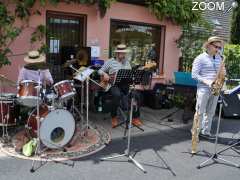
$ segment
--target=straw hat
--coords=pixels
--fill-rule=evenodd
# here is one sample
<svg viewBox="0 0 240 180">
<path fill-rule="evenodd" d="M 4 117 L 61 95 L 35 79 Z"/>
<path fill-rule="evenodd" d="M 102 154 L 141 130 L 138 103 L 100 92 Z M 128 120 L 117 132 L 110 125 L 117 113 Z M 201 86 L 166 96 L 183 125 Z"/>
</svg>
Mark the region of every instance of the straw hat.
<svg viewBox="0 0 240 180">
<path fill-rule="evenodd" d="M 119 52 L 122 53 L 126 53 L 130 51 L 128 50 L 126 45 L 124 44 L 119 44 L 118 46 L 117 44 L 117 49 L 113 52 L 117 53 Z"/>
<path fill-rule="evenodd" d="M 223 47 L 224 42 L 223 41 L 220 37 L 214 36 L 213 36 L 209 38 L 208 39 L 204 44 L 203 47 L 206 48 L 207 48 L 208 45 L 214 42 L 220 42 Z"/>
<path fill-rule="evenodd" d="M 45 55 L 41 54 L 37 51 L 31 51 L 27 53 L 29 54 L 28 55 L 24 57 L 24 61 L 27 63 L 41 63 L 46 61 L 46 59 Z"/>
</svg>

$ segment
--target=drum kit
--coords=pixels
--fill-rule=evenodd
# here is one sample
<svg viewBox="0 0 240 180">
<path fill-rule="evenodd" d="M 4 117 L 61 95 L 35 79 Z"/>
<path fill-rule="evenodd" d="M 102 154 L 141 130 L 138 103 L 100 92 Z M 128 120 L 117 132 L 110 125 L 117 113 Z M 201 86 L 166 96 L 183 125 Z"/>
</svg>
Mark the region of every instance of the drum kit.
<svg viewBox="0 0 240 180">
<path fill-rule="evenodd" d="M 4 76 L 2 75 L 0 75 L 0 126 L 2 126 L 2 136 L 4 140 L 7 140 L 9 136 L 8 135 L 7 127 L 13 126 L 16 125 L 17 120 L 18 116 L 18 112 L 19 112 L 16 108 L 15 101 L 16 95 L 11 93 L 2 93 L 2 88 L 8 86 L 15 86 L 15 83 Z"/>
<path fill-rule="evenodd" d="M 68 80 L 64 80 L 54 84 L 52 88 L 51 87 L 52 92 L 47 94 L 41 83 L 31 80 L 24 80 L 19 83 L 17 90 L 17 94 L 5 93 L 0 93 L 0 126 L 2 126 L 2 138 L 5 143 L 12 140 L 8 134 L 8 127 L 17 125 L 19 120 L 21 119 L 20 114 L 20 107 L 24 106 L 29 108 L 30 113 L 28 113 L 28 117 L 25 122 L 24 121 L 27 134 L 32 138 L 38 138 L 43 145 L 47 148 L 52 149 L 61 149 L 70 142 L 75 132 L 76 124 L 75 119 L 75 115 L 82 117 L 79 111 L 76 112 L 79 114 L 73 114 L 72 109 L 77 110 L 74 106 L 74 96 L 76 95 L 76 91 L 74 87 L 73 81 Z M 0 76 L 0 84 L 2 88 L 3 81 L 6 86 L 15 86 L 16 88 L 16 83 L 10 80 L 3 76 Z M 70 101 L 71 108 L 67 107 Z"/>
</svg>

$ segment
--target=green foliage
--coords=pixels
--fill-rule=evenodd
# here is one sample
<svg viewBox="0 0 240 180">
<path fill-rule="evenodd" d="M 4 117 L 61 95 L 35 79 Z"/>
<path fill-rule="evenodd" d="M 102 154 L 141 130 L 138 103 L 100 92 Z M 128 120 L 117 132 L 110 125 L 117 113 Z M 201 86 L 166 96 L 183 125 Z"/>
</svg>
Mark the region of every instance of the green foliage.
<svg viewBox="0 0 240 180">
<path fill-rule="evenodd" d="M 33 14 L 41 15 L 40 11 L 32 12 L 32 8 L 37 0 L 12 0 L 15 4 L 16 2 L 15 15 L 11 15 L 7 11 L 7 5 L 0 2 L 0 62 L 0 66 L 11 63 L 8 61 L 7 54 L 11 52 L 8 47 L 10 42 L 14 40 L 18 36 L 21 31 L 17 28 L 13 26 L 16 17 L 20 18 L 23 22 L 27 23 L 28 18 Z M 145 1 L 148 5 L 151 12 L 156 15 L 156 17 L 160 19 L 165 18 L 170 18 L 175 22 L 180 25 L 188 25 L 194 23 L 204 23 L 200 11 L 192 11 L 192 0 L 153 0 L 151 1 Z M 112 3 L 118 0 L 62 0 L 64 1 L 56 0 L 39 0 L 41 5 L 41 6 L 45 6 L 48 2 L 54 5 L 56 5 L 61 2 L 70 3 L 88 4 L 91 5 L 97 3 L 100 11 L 100 16 L 102 17 L 105 15 L 106 11 L 111 5 Z M 30 40 L 31 44 L 42 39 L 46 33 L 46 30 L 44 26 L 41 25 L 37 27 Z M 44 43 L 40 49 L 46 51 L 47 47 Z"/>
<path fill-rule="evenodd" d="M 11 64 L 7 57 L 7 54 L 11 53 L 11 50 L 8 48 L 3 49 L 5 50 L 0 50 L 0 69 L 3 65 L 7 65 Z"/>
<path fill-rule="evenodd" d="M 226 44 L 224 47 L 224 54 L 226 67 L 227 71 L 227 75 L 229 79 L 235 79 L 240 78 L 240 45 Z"/>
<path fill-rule="evenodd" d="M 240 0 L 236 0 L 238 4 L 238 7 L 233 10 L 233 15 L 232 19 L 231 32 L 230 42 L 233 44 L 240 44 Z"/>
<path fill-rule="evenodd" d="M 36 12 L 31 12 L 32 8 L 36 2 L 38 0 L 12 0 L 12 2 L 16 4 L 15 13 L 13 16 L 7 9 L 7 3 L 0 2 L 0 68 L 4 65 L 10 64 L 8 57 L 9 54 L 12 53 L 10 49 L 9 50 L 9 46 L 14 39 L 21 33 L 21 29 L 13 26 L 16 18 L 21 18 L 22 22 L 26 23 L 28 22 L 24 20 L 28 20 L 31 15 L 34 14 L 41 15 L 40 11 L 36 10 Z M 103 17 L 106 12 L 107 8 L 109 8 L 111 4 L 112 3 L 116 1 L 117 0 L 64 0 L 65 3 L 69 3 L 92 4 L 98 3 L 98 5 L 100 9 L 101 17 L 102 15 Z M 32 43 L 39 42 L 43 39 L 46 34 L 46 27 L 43 25 L 38 25 L 32 35 L 30 41 Z M 50 4 L 56 5 L 61 1 L 59 0 L 39 0 L 41 6 L 45 6 L 47 2 L 52 3 Z M 43 43 L 41 43 L 41 47 L 39 49 L 40 52 L 44 52 L 47 53 L 48 49 L 47 45 Z"/>
<path fill-rule="evenodd" d="M 186 98 L 183 94 L 178 93 L 174 95 L 173 99 L 173 103 L 175 107 L 182 108 L 184 107 L 184 103 Z"/>
<path fill-rule="evenodd" d="M 41 53 L 42 53 L 46 54 L 49 53 L 49 47 L 44 43 L 42 43 L 41 47 L 37 50 Z"/>
<path fill-rule="evenodd" d="M 34 5 L 27 1 L 17 1 L 15 12 L 16 16 L 23 20 L 24 19 L 30 16 L 30 13 L 29 8 L 30 8 Z"/>
<path fill-rule="evenodd" d="M 41 47 L 37 50 L 41 53 L 43 53 L 47 54 L 48 52 L 48 46 L 44 43 L 42 41 L 46 34 L 46 26 L 42 25 L 38 25 L 35 30 L 32 34 L 30 42 L 33 43 L 37 42 L 41 42 Z"/>
<path fill-rule="evenodd" d="M 201 11 L 192 11 L 192 0 L 152 0 L 150 1 L 146 1 L 146 2 L 149 6 L 150 11 L 158 18 L 161 20 L 164 18 L 169 18 L 173 20 L 176 23 L 180 25 L 183 25 L 195 23 L 201 23 L 203 20 L 201 13 Z"/>
<path fill-rule="evenodd" d="M 31 43 L 33 43 L 37 41 L 41 41 L 44 37 L 46 33 L 46 26 L 42 25 L 38 25 L 34 32 L 32 33 L 31 40 L 30 39 Z"/>
<path fill-rule="evenodd" d="M 98 0 L 99 6 L 100 7 L 101 7 L 105 9 L 110 8 L 111 4 L 114 2 L 116 2 L 116 0 L 100 0 L 99 2 Z"/>
<path fill-rule="evenodd" d="M 107 8 L 110 8 L 111 3 L 116 2 L 116 0 L 99 0 L 98 3 L 99 8 L 100 12 L 100 16 L 103 17 L 105 15 Z"/>
<path fill-rule="evenodd" d="M 10 64 L 10 62 L 7 57 L 8 54 L 12 52 L 11 51 L 9 48 L 9 46 L 11 43 L 20 33 L 21 32 L 19 28 L 14 27 L 15 17 L 8 12 L 6 6 L 2 3 L 0 1 L 0 67 L 2 67 L 4 65 Z"/>
<path fill-rule="evenodd" d="M 205 30 L 201 29 L 197 30 L 190 27 L 185 27 L 181 36 L 177 42 L 178 48 L 180 48 L 182 54 L 181 61 L 182 61 L 180 66 L 182 71 L 191 72 L 192 64 L 193 60 L 203 51 L 202 47 L 204 42 L 206 41 L 211 34 L 211 29 Z"/>
</svg>

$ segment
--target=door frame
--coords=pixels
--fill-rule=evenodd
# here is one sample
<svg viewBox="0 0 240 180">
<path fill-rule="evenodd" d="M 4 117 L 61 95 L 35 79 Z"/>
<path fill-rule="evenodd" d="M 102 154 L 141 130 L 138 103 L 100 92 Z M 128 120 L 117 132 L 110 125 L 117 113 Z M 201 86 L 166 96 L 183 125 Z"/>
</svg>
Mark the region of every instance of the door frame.
<svg viewBox="0 0 240 180">
<path fill-rule="evenodd" d="M 66 12 L 56 11 L 47 10 L 46 13 L 46 26 L 48 26 L 48 19 L 51 17 L 58 18 L 62 18 L 64 17 L 76 19 L 77 18 L 82 19 L 83 23 L 82 32 L 82 41 L 80 38 L 80 42 L 79 44 L 83 46 L 86 46 L 87 42 L 87 15 L 85 14 L 78 14 Z M 46 43 L 47 45 L 48 36 L 46 31 Z"/>
</svg>

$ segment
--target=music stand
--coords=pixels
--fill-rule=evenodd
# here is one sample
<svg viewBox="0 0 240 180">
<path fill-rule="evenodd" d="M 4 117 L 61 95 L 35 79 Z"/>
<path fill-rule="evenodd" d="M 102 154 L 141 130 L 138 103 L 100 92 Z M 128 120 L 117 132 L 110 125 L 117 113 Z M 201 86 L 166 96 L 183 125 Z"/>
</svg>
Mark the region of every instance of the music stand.
<svg viewBox="0 0 240 180">
<path fill-rule="evenodd" d="M 95 71 L 92 69 L 88 68 L 84 69 L 86 70 L 80 71 L 72 66 L 73 65 L 69 65 L 69 67 L 78 73 L 74 78 L 82 83 L 81 98 L 81 114 L 83 115 L 84 94 L 84 82 L 86 82 L 86 97 L 85 95 L 86 101 L 86 129 L 89 129 L 90 125 L 89 124 L 89 81 L 93 82 L 94 83 L 100 87 L 102 86 L 97 82 L 89 77 Z"/>
<path fill-rule="evenodd" d="M 217 148 L 218 140 L 219 130 L 221 118 L 222 108 L 224 101 L 223 97 L 221 95 L 220 93 L 220 99 L 219 101 L 220 105 L 218 119 L 216 135 L 214 147 L 214 153 L 209 153 L 207 154 L 211 156 L 210 157 L 199 165 L 196 167 L 199 169 L 208 165 L 211 165 L 211 164 L 207 164 L 211 159 L 213 161 L 212 164 L 217 163 L 219 163 L 218 160 L 219 160 L 226 164 L 239 168 L 240 166 L 240 165 L 232 162 L 221 157 L 219 157 L 220 153 L 224 152 L 225 151 L 231 147 L 228 147 L 228 148 L 218 151 L 217 152 Z M 207 165 L 205 165 L 206 163 Z"/>
<path fill-rule="evenodd" d="M 117 76 L 119 78 L 115 78 L 114 84 L 119 84 L 123 83 L 128 85 L 132 84 L 132 88 L 130 88 L 130 94 L 134 90 L 135 86 L 135 83 L 137 83 L 141 82 L 141 79 L 144 72 L 139 72 L 142 70 L 134 70 L 136 71 L 122 69 L 118 71 Z M 130 155 L 130 149 L 131 133 L 132 121 L 133 107 L 135 99 L 133 95 L 131 95 L 131 104 L 129 121 L 128 128 L 128 134 L 127 147 L 123 154 L 118 155 L 114 156 L 107 157 L 105 158 L 101 158 L 102 161 L 116 158 L 125 156 L 128 158 L 128 162 L 132 162 L 141 170 L 145 173 L 147 172 L 142 166 L 140 163 L 135 160 L 133 156 Z"/>
<path fill-rule="evenodd" d="M 217 152 L 220 154 L 225 151 L 229 149 L 231 149 L 237 153 L 240 154 L 239 151 L 236 150 L 235 147 L 240 145 L 240 138 L 238 138 L 235 142 L 233 141 L 234 143 L 229 144 L 229 147 L 224 148 L 221 150 Z M 224 93 L 225 94 L 231 95 L 237 93 L 239 93 L 240 91 L 240 85 L 239 85 L 234 88 L 230 90 L 225 90 Z M 224 105 L 227 106 L 229 105 L 223 101 Z M 238 97 L 240 101 L 240 94 L 238 94 L 239 95 Z"/>
<path fill-rule="evenodd" d="M 137 70 L 125 69 L 122 69 L 118 70 L 116 77 L 113 83 L 116 86 L 120 86 L 124 85 L 125 87 L 127 84 L 128 88 L 131 84 L 135 86 L 135 84 L 140 84 L 142 82 L 143 76 L 145 71 L 143 70 Z M 125 122 L 126 124 L 126 129 L 125 127 L 124 137 L 126 134 L 126 130 L 128 129 L 129 119 L 125 117 L 125 120 L 119 123 L 115 126 L 113 128 L 119 127 L 119 126 L 124 124 Z M 135 127 L 136 127 L 142 131 L 144 131 L 144 129 L 134 124 L 131 124 Z M 120 107 L 120 113 L 125 116 L 124 113 Z M 130 94 L 132 94 L 131 91 Z"/>
</svg>

